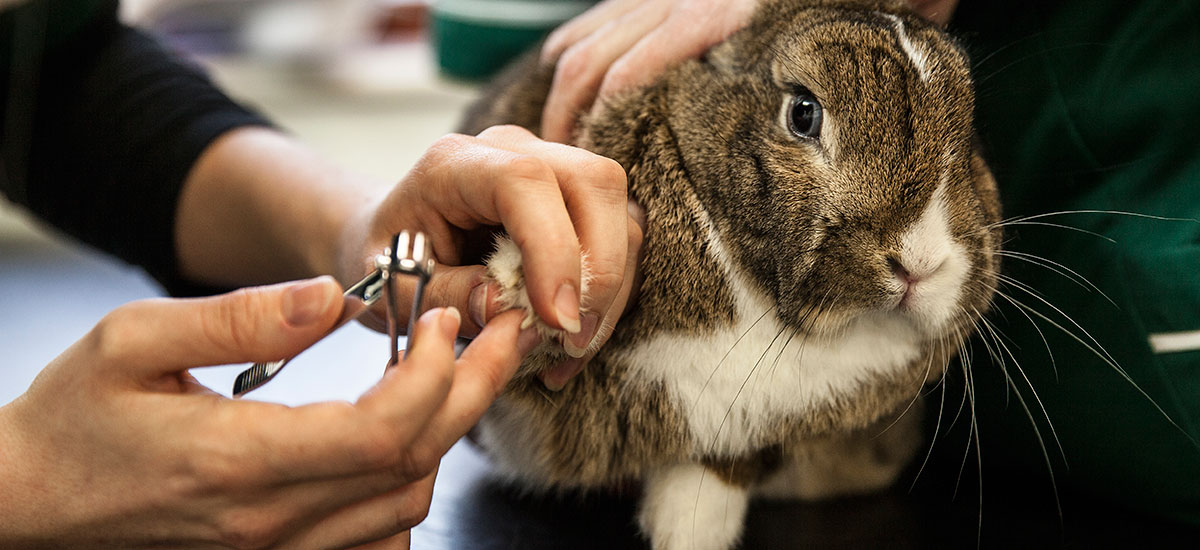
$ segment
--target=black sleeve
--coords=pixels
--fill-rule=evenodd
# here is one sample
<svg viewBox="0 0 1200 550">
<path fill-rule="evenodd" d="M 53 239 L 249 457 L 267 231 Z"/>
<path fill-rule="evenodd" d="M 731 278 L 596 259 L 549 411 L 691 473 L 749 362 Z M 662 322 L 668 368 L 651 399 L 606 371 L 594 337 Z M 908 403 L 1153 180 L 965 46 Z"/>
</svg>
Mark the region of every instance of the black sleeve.
<svg viewBox="0 0 1200 550">
<path fill-rule="evenodd" d="M 184 280 L 179 273 L 173 233 L 178 199 L 186 176 L 201 152 L 221 134 L 238 126 L 267 124 L 263 119 L 222 95 L 198 68 L 170 54 L 151 37 L 117 22 L 115 0 L 81 23 L 70 35 L 57 40 L 52 31 L 37 33 L 38 16 L 15 20 L 5 106 L 3 191 L 12 199 L 66 233 L 145 269 L 173 294 L 196 294 L 210 291 Z M 22 8 L 43 9 L 47 28 L 55 28 L 58 9 L 92 2 L 36 2 Z M 44 39 L 40 47 L 29 47 L 30 36 Z M 31 19 L 36 30 L 27 30 Z"/>
</svg>

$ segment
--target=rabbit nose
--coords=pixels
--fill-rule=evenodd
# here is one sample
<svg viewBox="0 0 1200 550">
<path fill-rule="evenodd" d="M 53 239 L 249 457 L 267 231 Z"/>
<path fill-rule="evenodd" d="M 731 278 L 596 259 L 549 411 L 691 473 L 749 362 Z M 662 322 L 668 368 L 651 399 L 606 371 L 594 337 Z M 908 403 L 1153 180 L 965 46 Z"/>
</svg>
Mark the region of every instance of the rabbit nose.
<svg viewBox="0 0 1200 550">
<path fill-rule="evenodd" d="M 888 264 L 894 276 L 901 282 L 906 284 L 911 282 L 911 274 L 897 258 L 893 256 L 889 256 L 887 259 Z"/>
<path fill-rule="evenodd" d="M 937 273 L 944 264 L 945 260 L 930 262 L 908 261 L 898 256 L 892 255 L 887 257 L 887 262 L 893 277 L 894 282 L 898 283 L 893 294 L 901 295 L 901 302 L 907 302 L 913 292 L 914 287 L 920 282 L 928 279 Z"/>
</svg>

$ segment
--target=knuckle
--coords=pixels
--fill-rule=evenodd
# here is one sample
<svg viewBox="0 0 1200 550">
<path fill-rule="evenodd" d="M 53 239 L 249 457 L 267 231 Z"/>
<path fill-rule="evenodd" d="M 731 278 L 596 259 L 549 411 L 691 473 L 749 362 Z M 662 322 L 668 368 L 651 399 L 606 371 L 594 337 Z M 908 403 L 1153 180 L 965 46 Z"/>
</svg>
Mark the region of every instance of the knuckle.
<svg viewBox="0 0 1200 550">
<path fill-rule="evenodd" d="M 409 506 L 398 507 L 395 527 L 397 531 L 409 529 L 423 522 L 428 516 L 430 509 L 430 499 L 423 498 Z"/>
<path fill-rule="evenodd" d="M 420 479 L 433 472 L 440 462 L 442 453 L 433 448 L 428 443 L 422 442 L 411 446 L 405 460 L 402 461 L 402 467 L 400 470 L 410 481 Z"/>
<path fill-rule="evenodd" d="M 614 262 L 603 262 L 608 265 L 597 265 L 590 279 L 589 288 L 593 291 L 589 294 L 599 294 L 595 291 L 600 290 L 606 292 L 610 297 L 617 292 L 621 285 L 624 278 L 623 269 L 625 265 Z M 617 267 L 622 269 L 613 269 Z"/>
<path fill-rule="evenodd" d="M 122 358 L 132 349 L 136 349 L 138 336 L 141 330 L 136 319 L 136 309 L 140 304 L 135 303 L 114 310 L 103 317 L 88 334 L 88 341 L 96 357 L 102 360 L 116 360 Z"/>
<path fill-rule="evenodd" d="M 578 258 L 580 251 L 580 245 L 576 235 L 568 230 L 547 230 L 534 235 L 524 233 L 516 234 L 510 234 L 510 237 L 521 251 L 539 250 L 544 251 L 554 251 L 556 255 L 566 256 L 573 253 Z M 524 273 L 527 280 L 527 288 L 529 283 L 528 279 L 529 275 L 527 268 L 531 264 L 530 259 L 532 255 L 526 255 L 524 259 L 525 269 Z"/>
<path fill-rule="evenodd" d="M 560 83 L 578 83 L 583 82 L 590 77 L 594 70 L 594 53 L 586 42 L 576 44 L 566 49 L 560 57 L 556 67 L 554 80 L 556 85 Z"/>
<path fill-rule="evenodd" d="M 593 181 L 592 185 L 599 191 L 613 196 L 608 198 L 620 199 L 623 205 L 626 198 L 627 188 L 627 178 L 625 170 L 617 161 L 601 156 L 594 156 L 581 166 L 591 176 Z"/>
<path fill-rule="evenodd" d="M 452 133 L 441 136 L 433 144 L 427 151 L 438 153 L 443 153 L 449 151 L 454 151 L 471 145 L 475 139 L 470 136 L 457 133 Z"/>
<path fill-rule="evenodd" d="M 606 73 L 602 82 L 600 95 L 605 96 L 610 95 L 625 88 L 631 83 L 637 81 L 638 77 L 644 73 L 645 68 L 636 66 L 628 57 L 623 57 L 615 62 Z"/>
<path fill-rule="evenodd" d="M 562 54 L 575 40 L 574 36 L 575 32 L 573 26 L 568 23 L 559 27 L 549 34 L 544 43 L 541 53 L 543 60 L 552 61 L 560 57 Z"/>
<path fill-rule="evenodd" d="M 267 510 L 249 509 L 234 507 L 224 512 L 217 522 L 218 539 L 224 545 L 241 550 L 256 550 L 270 548 L 276 545 L 283 537 L 285 533 L 285 523 L 280 516 Z"/>
<path fill-rule="evenodd" d="M 366 467 L 373 470 L 385 470 L 393 467 L 401 462 L 401 450 L 402 442 L 400 436 L 391 426 L 384 422 L 378 422 L 367 428 L 359 446 L 358 453 Z"/>
<path fill-rule="evenodd" d="M 207 496 L 217 494 L 229 494 L 246 489 L 252 479 L 253 473 L 243 462 L 223 452 L 214 452 L 210 449 L 193 449 L 187 462 L 187 492 L 199 496 Z M 220 449 L 219 440 L 205 446 Z"/>
<path fill-rule="evenodd" d="M 517 141 L 524 140 L 535 137 L 532 132 L 521 126 L 513 124 L 502 124 L 489 127 L 479 134 L 479 138 L 493 139 L 507 141 Z"/>
<path fill-rule="evenodd" d="M 468 410 L 468 414 L 472 416 L 481 416 L 492 402 L 501 395 L 507 386 L 509 378 L 504 375 L 501 370 L 494 368 L 481 369 L 480 374 L 483 378 L 486 384 L 487 393 L 486 400 L 471 404 Z"/>
<path fill-rule="evenodd" d="M 436 169 L 444 164 L 447 159 L 452 159 L 462 151 L 475 145 L 475 137 L 455 133 L 451 133 L 440 137 L 431 144 L 414 166 L 414 170 L 423 173 Z"/>
<path fill-rule="evenodd" d="M 503 160 L 503 171 L 512 178 L 507 180 L 511 184 L 528 185 L 531 181 L 546 184 L 556 182 L 553 170 L 547 162 L 536 156 L 524 154 L 519 154 Z"/>
<path fill-rule="evenodd" d="M 256 288 L 244 288 L 235 291 L 217 300 L 212 314 L 201 316 L 201 332 L 206 341 L 227 345 L 237 350 L 254 350 L 260 331 L 258 325 L 262 317 L 260 313 L 264 290 Z"/>
</svg>

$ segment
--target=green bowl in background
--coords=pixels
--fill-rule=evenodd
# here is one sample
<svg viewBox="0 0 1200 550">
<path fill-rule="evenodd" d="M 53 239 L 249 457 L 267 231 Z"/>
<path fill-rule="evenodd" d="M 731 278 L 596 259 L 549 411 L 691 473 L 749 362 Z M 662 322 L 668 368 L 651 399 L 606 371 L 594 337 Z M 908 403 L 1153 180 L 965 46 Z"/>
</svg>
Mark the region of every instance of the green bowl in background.
<svg viewBox="0 0 1200 550">
<path fill-rule="evenodd" d="M 546 36 L 551 30 L 590 7 L 594 2 L 583 0 L 435 0 L 430 5 L 431 22 L 430 26 L 439 67 L 443 73 L 454 77 L 473 80 L 485 79 L 493 75 L 515 57 Z"/>
</svg>

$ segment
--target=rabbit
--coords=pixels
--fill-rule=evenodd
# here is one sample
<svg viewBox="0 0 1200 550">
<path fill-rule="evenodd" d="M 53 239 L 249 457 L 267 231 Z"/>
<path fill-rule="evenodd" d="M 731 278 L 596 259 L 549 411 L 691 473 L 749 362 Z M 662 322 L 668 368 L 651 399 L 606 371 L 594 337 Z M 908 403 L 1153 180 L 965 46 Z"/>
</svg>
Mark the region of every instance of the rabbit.
<svg viewBox="0 0 1200 550">
<path fill-rule="evenodd" d="M 640 295 L 590 364 L 560 392 L 547 392 L 533 375 L 567 356 L 551 338 L 533 353 L 481 421 L 476 436 L 502 478 L 531 491 L 589 490 L 641 485 L 637 523 L 655 549 L 725 549 L 737 545 L 750 497 L 811 499 L 876 491 L 891 484 L 921 445 L 918 395 L 926 384 L 936 382 L 989 307 L 997 282 L 1000 208 L 995 181 L 982 157 L 973 128 L 973 88 L 966 53 L 943 30 L 913 14 L 900 0 L 768 0 L 747 26 L 699 58 L 678 64 L 652 83 L 609 100 L 598 114 L 582 114 L 573 144 L 617 160 L 627 170 L 630 196 L 646 210 Z M 502 75 L 468 113 L 460 131 L 473 134 L 495 124 L 516 124 L 536 132 L 554 69 L 531 56 Z M 503 238 L 487 264 L 509 307 L 527 307 L 517 247 Z"/>
</svg>

